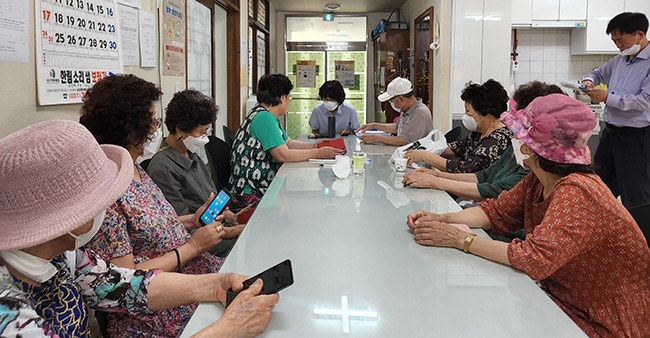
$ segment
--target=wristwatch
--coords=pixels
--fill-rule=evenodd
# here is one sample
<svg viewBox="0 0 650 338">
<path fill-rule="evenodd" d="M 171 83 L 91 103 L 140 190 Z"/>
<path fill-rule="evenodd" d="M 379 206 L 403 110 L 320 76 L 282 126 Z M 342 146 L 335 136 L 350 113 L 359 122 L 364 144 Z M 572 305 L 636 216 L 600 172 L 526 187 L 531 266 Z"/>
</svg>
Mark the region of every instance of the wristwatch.
<svg viewBox="0 0 650 338">
<path fill-rule="evenodd" d="M 470 246 L 473 242 L 474 238 L 476 235 L 472 233 L 468 233 L 465 238 L 464 241 L 464 246 L 463 250 L 465 253 L 469 253 L 469 248 Z"/>
</svg>

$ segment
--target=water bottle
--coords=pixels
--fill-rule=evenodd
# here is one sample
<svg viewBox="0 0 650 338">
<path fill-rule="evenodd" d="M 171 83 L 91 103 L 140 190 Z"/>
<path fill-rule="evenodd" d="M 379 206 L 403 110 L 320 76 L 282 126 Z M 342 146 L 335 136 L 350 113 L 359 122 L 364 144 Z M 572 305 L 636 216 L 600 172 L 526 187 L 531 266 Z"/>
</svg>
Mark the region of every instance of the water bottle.
<svg viewBox="0 0 650 338">
<path fill-rule="evenodd" d="M 328 116 L 328 128 L 327 137 L 330 138 L 335 138 L 336 136 L 336 125 L 335 116 L 331 115 L 332 116 Z"/>
<path fill-rule="evenodd" d="M 357 175 L 361 175 L 364 174 L 365 168 L 365 155 L 362 151 L 361 148 L 361 144 L 357 141 L 354 152 L 353 153 L 352 159 L 353 165 L 353 174 Z"/>
</svg>

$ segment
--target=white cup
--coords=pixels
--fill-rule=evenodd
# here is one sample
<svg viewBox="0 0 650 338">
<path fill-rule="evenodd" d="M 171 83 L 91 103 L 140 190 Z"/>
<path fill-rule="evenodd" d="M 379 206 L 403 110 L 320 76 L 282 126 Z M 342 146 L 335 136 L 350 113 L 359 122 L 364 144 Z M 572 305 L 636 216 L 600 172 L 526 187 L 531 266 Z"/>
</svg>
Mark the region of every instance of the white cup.
<svg viewBox="0 0 650 338">
<path fill-rule="evenodd" d="M 394 159 L 395 166 L 395 170 L 399 172 L 401 172 L 405 171 L 407 166 L 408 160 L 405 158 L 398 158 Z"/>
</svg>

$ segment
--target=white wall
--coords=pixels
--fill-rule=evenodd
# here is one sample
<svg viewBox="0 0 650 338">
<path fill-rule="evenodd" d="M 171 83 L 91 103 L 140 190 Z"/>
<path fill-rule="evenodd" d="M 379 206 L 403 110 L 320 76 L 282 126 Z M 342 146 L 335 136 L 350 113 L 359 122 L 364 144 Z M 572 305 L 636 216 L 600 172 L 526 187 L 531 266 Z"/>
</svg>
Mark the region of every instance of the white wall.
<svg viewBox="0 0 650 338">
<path fill-rule="evenodd" d="M 434 22 L 438 21 L 440 25 L 440 48 L 433 52 L 434 61 L 433 68 L 433 89 L 431 96 L 433 103 L 433 119 L 434 127 L 444 132 L 450 129 L 452 121 L 450 102 L 451 54 L 452 0 L 409 0 L 401 7 L 409 23 L 411 46 L 412 51 L 414 48 L 413 29 L 414 25 L 414 20 L 422 13 L 432 5 L 434 9 Z"/>
<path fill-rule="evenodd" d="M 570 51 L 571 45 L 571 30 L 567 29 L 517 29 L 517 36 L 519 43 L 518 51 L 519 70 L 515 72 L 514 81 L 515 87 L 530 81 L 535 80 L 558 84 L 562 81 L 570 81 L 577 82 L 585 75 L 609 60 L 614 55 L 571 55 Z"/>
<path fill-rule="evenodd" d="M 34 1 L 29 1 L 29 63 L 0 62 L 0 76 L 3 80 L 0 84 L 0 91 L 4 97 L 0 114 L 0 138 L 27 126 L 41 121 L 55 119 L 64 119 L 78 121 L 80 104 L 41 106 L 37 105 L 36 86 L 36 78 L 34 18 Z M 159 114 L 172 97 L 177 82 L 183 90 L 185 86 L 185 77 L 162 76 L 158 68 L 124 67 L 124 73 L 132 73 L 142 78 L 157 84 L 162 90 L 164 94 L 156 108 Z M 142 1 L 142 9 L 153 13 L 157 12 L 157 1 Z M 157 55 L 159 61 L 161 56 Z M 159 47 L 159 40 L 156 45 Z"/>
</svg>

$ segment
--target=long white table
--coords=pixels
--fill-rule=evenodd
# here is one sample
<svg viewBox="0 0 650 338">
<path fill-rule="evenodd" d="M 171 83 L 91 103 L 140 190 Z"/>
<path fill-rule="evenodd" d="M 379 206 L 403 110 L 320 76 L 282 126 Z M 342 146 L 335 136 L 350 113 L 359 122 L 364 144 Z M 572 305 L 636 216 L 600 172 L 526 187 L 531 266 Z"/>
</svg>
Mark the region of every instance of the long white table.
<svg viewBox="0 0 650 338">
<path fill-rule="evenodd" d="M 292 260 L 295 284 L 280 292 L 280 301 L 275 308 L 272 319 L 262 337 L 567 337 L 585 337 L 583 333 L 528 276 L 513 269 L 455 249 L 418 246 L 406 225 L 406 216 L 419 208 L 440 213 L 459 210 L 459 206 L 443 191 L 402 188 L 400 176 L 389 168 L 386 154 L 369 154 L 370 162 L 364 175 L 338 180 L 329 168 L 305 162 L 284 164 L 220 271 L 254 275 L 287 258 Z M 182 335 L 188 337 L 218 319 L 225 310 L 220 303 L 206 303 L 200 305 Z M 486 236 L 482 230 L 476 228 L 475 233 Z"/>
</svg>

